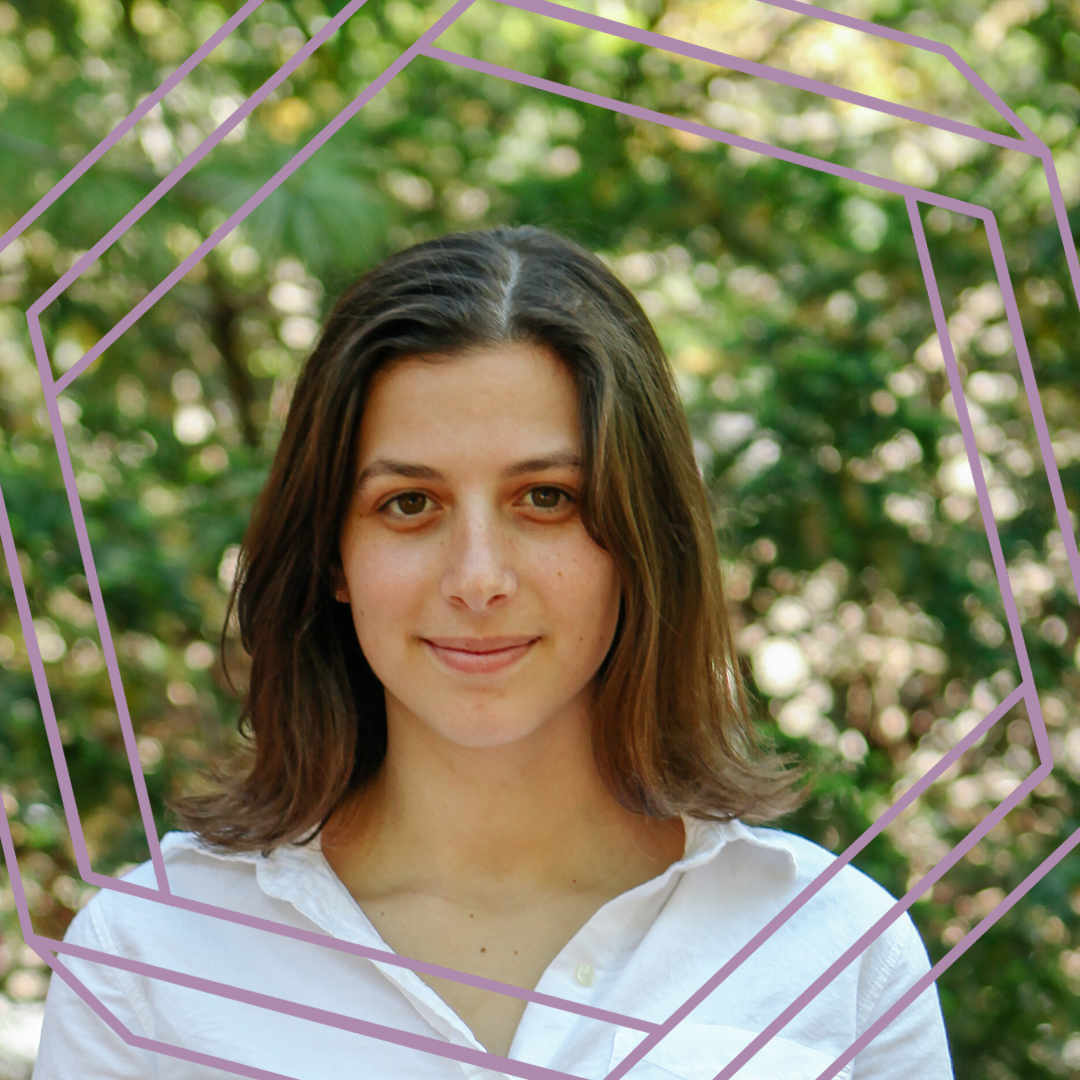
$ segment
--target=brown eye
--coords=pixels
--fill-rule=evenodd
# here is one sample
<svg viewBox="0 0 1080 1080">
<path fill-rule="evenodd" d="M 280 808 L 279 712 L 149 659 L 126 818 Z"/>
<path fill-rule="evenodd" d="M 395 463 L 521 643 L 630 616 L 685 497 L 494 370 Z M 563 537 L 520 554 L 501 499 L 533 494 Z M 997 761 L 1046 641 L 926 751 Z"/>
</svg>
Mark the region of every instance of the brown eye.
<svg viewBox="0 0 1080 1080">
<path fill-rule="evenodd" d="M 561 501 L 567 494 L 560 489 L 552 487 L 538 487 L 530 491 L 532 503 L 538 509 L 554 509 L 559 508 Z"/>
<path fill-rule="evenodd" d="M 420 492 L 408 492 L 394 498 L 389 505 L 397 504 L 400 513 L 406 516 L 414 516 L 420 513 L 425 509 L 428 497 Z"/>
</svg>

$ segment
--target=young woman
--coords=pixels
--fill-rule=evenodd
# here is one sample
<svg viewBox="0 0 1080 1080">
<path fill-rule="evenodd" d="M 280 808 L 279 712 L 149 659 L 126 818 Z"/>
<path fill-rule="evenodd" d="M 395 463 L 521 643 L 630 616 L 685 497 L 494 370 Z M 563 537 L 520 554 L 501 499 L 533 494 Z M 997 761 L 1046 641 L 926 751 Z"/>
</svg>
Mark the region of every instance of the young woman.
<svg viewBox="0 0 1080 1080">
<path fill-rule="evenodd" d="M 298 383 L 283 436 L 244 543 L 235 603 L 251 670 L 245 712 L 251 752 L 218 793 L 177 804 L 189 832 L 167 834 L 162 845 L 172 893 L 267 923 L 248 924 L 104 890 L 73 921 L 67 939 L 85 951 L 62 959 L 109 1015 L 107 1023 L 60 977 L 52 980 L 35 1080 L 88 1077 L 189 1080 L 229 1075 L 317 1078 L 605 1077 L 826 867 L 833 855 L 797 837 L 758 827 L 795 805 L 791 774 L 756 743 L 728 627 L 713 531 L 683 412 L 657 335 L 629 290 L 593 255 L 543 229 L 506 227 L 420 243 L 365 274 L 337 303 Z M 847 867 L 708 994 L 626 1074 L 644 1080 L 712 1078 L 892 906 L 891 896 Z M 737 1076 L 814 1080 L 928 969 L 926 953 L 906 914 L 847 964 Z M 838 1074 L 863 1080 L 945 1080 L 953 1074 L 934 987 L 929 988 Z M 139 961 L 189 979 L 107 963 L 108 956 Z M 148 863 L 128 880 L 154 886 Z"/>
</svg>

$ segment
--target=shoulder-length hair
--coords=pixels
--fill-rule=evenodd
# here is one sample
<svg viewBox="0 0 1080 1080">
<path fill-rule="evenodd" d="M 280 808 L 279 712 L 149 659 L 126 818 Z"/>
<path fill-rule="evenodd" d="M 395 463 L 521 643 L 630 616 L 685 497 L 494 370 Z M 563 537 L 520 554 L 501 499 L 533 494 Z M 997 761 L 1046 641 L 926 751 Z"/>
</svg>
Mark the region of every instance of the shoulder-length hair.
<svg viewBox="0 0 1080 1080">
<path fill-rule="evenodd" d="M 597 675 L 592 735 L 596 763 L 612 795 L 632 811 L 653 816 L 768 821 L 796 806 L 795 774 L 757 739 L 732 640 L 707 492 L 697 470 L 688 425 L 664 351 L 650 322 L 630 290 L 593 254 L 546 229 L 505 226 L 433 239 L 398 253 L 363 275 L 334 306 L 297 383 L 281 439 L 245 535 L 230 604 L 252 666 L 240 724 L 248 750 L 214 793 L 174 801 L 180 820 L 215 847 L 261 851 L 317 832 L 346 796 L 378 773 L 387 744 L 384 692 L 359 647 L 349 608 L 333 598 L 333 569 L 339 565 L 339 535 L 353 492 L 361 416 L 373 372 L 395 359 L 519 341 L 548 347 L 567 367 L 577 384 L 585 482 L 581 503 L 582 520 L 591 537 L 612 556 L 621 582 L 621 611 L 614 642 Z"/>
</svg>

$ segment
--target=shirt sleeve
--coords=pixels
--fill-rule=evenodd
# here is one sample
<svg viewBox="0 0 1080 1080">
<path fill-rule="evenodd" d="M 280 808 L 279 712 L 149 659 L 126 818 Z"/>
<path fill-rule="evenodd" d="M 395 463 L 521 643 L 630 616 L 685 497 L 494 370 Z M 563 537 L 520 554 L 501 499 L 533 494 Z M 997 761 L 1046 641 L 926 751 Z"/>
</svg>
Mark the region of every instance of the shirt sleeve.
<svg viewBox="0 0 1080 1080">
<path fill-rule="evenodd" d="M 155 1054 L 128 1044 L 58 974 L 53 973 L 47 994 L 40 1043 L 32 1080 L 70 1080 L 73 1076 L 91 1080 L 155 1080 L 159 1074 Z M 146 1032 L 114 969 L 62 954 L 57 958 L 129 1032 L 145 1037 Z M 112 951 L 101 941 L 88 907 L 77 914 L 65 935 L 66 941 L 107 952 Z"/>
<path fill-rule="evenodd" d="M 916 1076 L 923 1080 L 953 1080 L 953 1068 L 936 986 L 931 984 L 878 1034 L 855 1058 L 851 1080 L 908 1080 Z M 868 953 L 861 979 L 864 1005 L 860 1009 L 860 1035 L 872 1025 L 930 969 L 927 953 L 910 916 L 906 914 L 898 921 L 896 934 L 881 954 Z"/>
</svg>

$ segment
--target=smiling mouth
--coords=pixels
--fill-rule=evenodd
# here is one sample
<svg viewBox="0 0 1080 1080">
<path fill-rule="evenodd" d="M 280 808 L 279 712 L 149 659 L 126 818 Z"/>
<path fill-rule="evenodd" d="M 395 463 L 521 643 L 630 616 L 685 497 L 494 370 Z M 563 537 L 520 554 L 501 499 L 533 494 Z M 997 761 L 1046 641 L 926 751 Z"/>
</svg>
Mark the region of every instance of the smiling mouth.
<svg viewBox="0 0 1080 1080">
<path fill-rule="evenodd" d="M 540 637 L 517 636 L 513 637 L 468 638 L 448 638 L 422 639 L 437 659 L 447 666 L 461 672 L 483 674 L 502 670 L 522 659 Z"/>
</svg>

